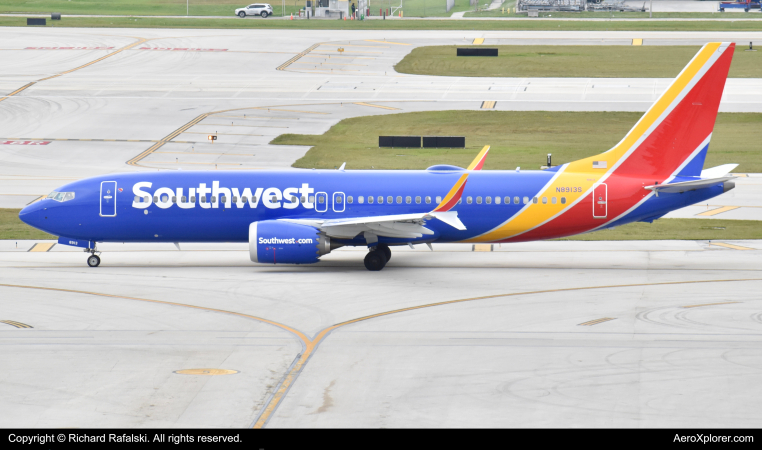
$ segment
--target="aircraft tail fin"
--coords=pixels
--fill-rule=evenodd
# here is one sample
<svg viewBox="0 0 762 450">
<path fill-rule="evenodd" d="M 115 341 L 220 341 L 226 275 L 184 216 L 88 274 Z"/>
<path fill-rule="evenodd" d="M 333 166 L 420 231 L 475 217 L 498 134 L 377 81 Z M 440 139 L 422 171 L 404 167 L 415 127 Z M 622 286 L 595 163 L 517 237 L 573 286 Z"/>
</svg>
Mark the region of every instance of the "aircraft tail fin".
<svg viewBox="0 0 762 450">
<path fill-rule="evenodd" d="M 660 182 L 672 176 L 700 176 L 705 159 L 735 47 L 735 43 L 709 43 L 702 48 L 681 72 L 670 86 L 617 145 L 605 153 L 572 163 L 569 169 L 588 172 L 603 168 L 609 173 L 651 178 Z"/>
</svg>

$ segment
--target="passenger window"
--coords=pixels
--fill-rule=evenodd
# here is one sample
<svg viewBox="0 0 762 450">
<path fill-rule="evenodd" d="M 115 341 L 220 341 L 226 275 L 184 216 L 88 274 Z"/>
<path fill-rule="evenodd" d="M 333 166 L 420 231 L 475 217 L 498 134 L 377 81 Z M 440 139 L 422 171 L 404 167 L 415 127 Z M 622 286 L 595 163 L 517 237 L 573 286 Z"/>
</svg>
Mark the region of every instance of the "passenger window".
<svg viewBox="0 0 762 450">
<path fill-rule="evenodd" d="M 515 196 L 514 199 L 514 204 L 519 204 L 520 200 L 518 196 Z M 526 200 L 523 202 L 526 203 Z"/>
<path fill-rule="evenodd" d="M 539 203 L 538 202 L 538 197 L 533 197 L 532 202 L 535 204 Z"/>
<path fill-rule="evenodd" d="M 462 204 L 462 198 L 460 198 L 457 203 L 458 205 L 461 204 Z"/>
<path fill-rule="evenodd" d="M 421 202 L 421 198 L 420 196 L 416 196 L 415 200 L 416 202 L 416 204 L 420 204 Z"/>
<path fill-rule="evenodd" d="M 492 202 L 492 197 L 488 196 L 485 199 L 485 200 L 487 204 L 491 204 Z M 499 203 L 499 198 L 497 198 L 498 200 Z"/>
<path fill-rule="evenodd" d="M 140 203 L 142 202 L 142 198 L 141 198 L 137 196 L 134 197 L 134 202 L 136 203 Z"/>
<path fill-rule="evenodd" d="M 200 202 L 202 203 L 206 203 L 206 196 L 201 196 L 200 198 Z"/>
<path fill-rule="evenodd" d="M 181 202 L 183 203 L 187 203 L 187 198 L 186 196 L 182 196 L 181 198 Z"/>
<path fill-rule="evenodd" d="M 369 204 L 373 204 L 374 202 L 374 197 L 372 196 L 368 196 L 368 202 Z"/>
<path fill-rule="evenodd" d="M 411 196 L 406 196 L 406 200 L 405 198 L 406 204 L 410 204 L 412 200 Z"/>
<path fill-rule="evenodd" d="M 477 204 L 482 204 L 482 198 L 481 196 L 477 196 L 476 201 Z"/>
<path fill-rule="evenodd" d="M 319 204 L 323 204 L 324 202 L 324 196 L 320 196 L 319 198 L 318 196 L 318 202 Z"/>
<path fill-rule="evenodd" d="M 437 204 L 441 203 L 442 199 L 441 196 L 437 196 L 435 199 L 435 200 Z"/>
<path fill-rule="evenodd" d="M 504 203 L 506 204 L 510 204 L 511 200 L 510 196 L 506 196 L 504 199 Z"/>
<path fill-rule="evenodd" d="M 191 203 L 195 203 L 196 201 L 196 197 L 194 196 L 192 196 L 190 200 Z"/>
<path fill-rule="evenodd" d="M 431 202 L 431 198 L 430 196 L 426 196 L 425 198 L 425 202 L 426 204 L 430 204 Z"/>
<path fill-rule="evenodd" d="M 353 202 L 353 198 L 352 196 L 348 196 L 347 199 L 347 203 L 352 204 Z"/>
<path fill-rule="evenodd" d="M 314 204 L 315 198 L 312 194 L 310 197 L 309 195 L 309 203 Z M 256 202 L 256 197 L 253 197 L 253 201 Z"/>
<path fill-rule="evenodd" d="M 547 197 L 542 197 L 542 202 L 543 204 L 547 204 Z"/>
<path fill-rule="evenodd" d="M 220 202 L 223 203 L 227 203 L 227 197 L 223 196 L 220 197 Z"/>
<path fill-rule="evenodd" d="M 296 196 L 292 196 L 291 199 L 291 203 L 295 204 L 298 203 L 298 198 Z"/>
<path fill-rule="evenodd" d="M 177 203 L 176 197 L 174 195 L 172 198 L 172 203 L 174 203 L 172 204 Z"/>
<path fill-rule="evenodd" d="M 500 204 L 501 202 L 501 198 L 497 196 L 495 198 L 495 204 Z"/>
<path fill-rule="evenodd" d="M 393 204 L 393 197 L 391 196 L 387 196 L 387 203 L 391 204 L 392 202 Z"/>
<path fill-rule="evenodd" d="M 467 198 L 467 204 L 472 204 L 472 198 L 473 197 L 469 196 Z"/>
<path fill-rule="evenodd" d="M 336 196 L 338 197 L 335 197 L 337 205 L 338 204 L 342 204 L 343 202 L 343 197 L 341 196 Z"/>
<path fill-rule="evenodd" d="M 306 198 L 305 196 L 301 196 L 301 200 L 300 198 L 302 204 L 306 203 Z"/>
<path fill-rule="evenodd" d="M 561 204 L 566 204 L 566 199 L 565 197 L 561 197 Z"/>
<path fill-rule="evenodd" d="M 396 199 L 397 204 L 401 204 L 402 202 L 402 198 L 401 196 L 397 196 Z"/>
<path fill-rule="evenodd" d="M 242 197 L 241 200 L 242 203 L 246 203 L 247 201 L 247 197 Z M 195 199 L 194 201 L 192 196 L 192 202 L 195 201 Z"/>
<path fill-rule="evenodd" d="M 378 196 L 377 201 L 378 204 L 383 204 L 384 202 L 383 196 Z"/>
<path fill-rule="evenodd" d="M 364 196 L 358 196 L 358 202 L 359 204 L 363 204 L 364 202 Z"/>
<path fill-rule="evenodd" d="M 253 196 L 251 199 L 251 201 L 256 203 L 258 198 L 256 197 L 258 196 Z M 311 199 L 314 197 L 310 197 Z M 313 201 L 312 199 L 311 202 Z"/>
<path fill-rule="evenodd" d="M 154 196 L 153 198 L 153 202 L 156 203 L 158 203 L 159 199 L 158 201 L 158 196 Z"/>
<path fill-rule="evenodd" d="M 556 197 L 552 197 L 551 202 L 552 204 L 556 204 L 557 203 L 557 199 Z"/>
<path fill-rule="evenodd" d="M 529 198 L 526 196 L 524 196 L 523 199 L 523 204 L 527 204 L 529 202 Z"/>
</svg>

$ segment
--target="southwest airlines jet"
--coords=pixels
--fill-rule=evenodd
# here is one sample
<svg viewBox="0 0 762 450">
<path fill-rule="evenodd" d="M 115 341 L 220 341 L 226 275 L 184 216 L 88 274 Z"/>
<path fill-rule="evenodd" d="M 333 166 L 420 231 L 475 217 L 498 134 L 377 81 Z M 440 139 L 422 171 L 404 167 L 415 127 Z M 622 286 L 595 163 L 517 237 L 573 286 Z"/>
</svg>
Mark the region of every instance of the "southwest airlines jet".
<svg viewBox="0 0 762 450">
<path fill-rule="evenodd" d="M 364 261 L 367 270 L 380 271 L 391 257 L 390 246 L 439 243 L 505 243 L 559 238 L 635 222 L 652 222 L 671 211 L 715 197 L 733 188 L 730 164 L 702 171 L 735 46 L 731 43 L 711 43 L 704 46 L 655 103 L 616 146 L 604 153 L 544 170 L 481 171 L 489 148 L 485 147 L 467 169 L 441 164 L 422 171 L 343 170 L 304 170 L 232 172 L 220 171 L 184 171 L 114 174 L 77 181 L 64 186 L 20 211 L 21 221 L 60 237 L 58 243 L 85 248 L 90 266 L 99 266 L 97 242 L 248 242 L 251 261 L 262 263 L 308 264 L 317 262 L 321 256 L 341 246 L 366 246 L 369 250 Z"/>
</svg>

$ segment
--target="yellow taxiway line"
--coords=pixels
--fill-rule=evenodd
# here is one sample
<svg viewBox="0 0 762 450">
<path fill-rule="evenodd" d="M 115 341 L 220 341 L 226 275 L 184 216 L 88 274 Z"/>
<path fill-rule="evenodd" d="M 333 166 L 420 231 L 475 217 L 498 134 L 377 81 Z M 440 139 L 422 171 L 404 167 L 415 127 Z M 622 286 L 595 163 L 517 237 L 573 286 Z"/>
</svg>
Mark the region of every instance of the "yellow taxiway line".
<svg viewBox="0 0 762 450">
<path fill-rule="evenodd" d="M 133 300 L 151 303 L 183 307 L 232 315 L 257 321 L 275 326 L 289 332 L 298 338 L 303 346 L 303 350 L 294 364 L 263 409 L 260 415 L 254 424 L 252 428 L 263 428 L 321 342 L 334 330 L 341 327 L 375 318 L 416 310 L 474 301 L 550 293 L 581 291 L 597 289 L 611 289 L 637 287 L 711 283 L 755 281 L 762 281 L 762 278 L 746 278 L 744 279 L 726 279 L 666 282 L 592 286 L 507 293 L 452 300 L 407 307 L 365 316 L 345 321 L 326 328 L 321 331 L 312 339 L 299 330 L 284 324 L 260 317 L 226 310 L 174 302 L 70 289 L 24 285 L 0 284 L 0 287 L 4 287 L 43 290 L 55 292 L 66 292 L 120 299 Z"/>
<path fill-rule="evenodd" d="M 756 250 L 753 248 L 745 247 L 732 244 L 711 242 L 709 245 L 714 245 L 736 250 Z"/>
<path fill-rule="evenodd" d="M 707 211 L 695 215 L 698 216 L 713 216 L 719 214 L 736 209 L 741 208 L 738 206 L 725 206 Z"/>
</svg>

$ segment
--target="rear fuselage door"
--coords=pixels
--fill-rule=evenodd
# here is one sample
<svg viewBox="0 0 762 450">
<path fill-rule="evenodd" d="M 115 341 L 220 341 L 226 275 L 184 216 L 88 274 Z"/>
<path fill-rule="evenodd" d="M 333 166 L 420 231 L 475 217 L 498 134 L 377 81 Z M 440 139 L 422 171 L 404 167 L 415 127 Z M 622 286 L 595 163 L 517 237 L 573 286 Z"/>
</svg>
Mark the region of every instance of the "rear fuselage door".
<svg viewBox="0 0 762 450">
<path fill-rule="evenodd" d="M 607 186 L 604 182 L 595 187 L 593 194 L 593 218 L 607 218 Z"/>
<path fill-rule="evenodd" d="M 315 200 L 315 212 L 326 212 L 328 205 L 327 194 L 324 192 L 317 192 Z"/>
<path fill-rule="evenodd" d="M 100 198 L 100 217 L 112 217 L 116 216 L 116 205 L 117 183 L 114 181 L 105 181 L 101 183 Z"/>
<path fill-rule="evenodd" d="M 335 192 L 333 195 L 333 212 L 344 212 L 345 208 L 345 204 L 346 200 L 344 192 Z"/>
</svg>

